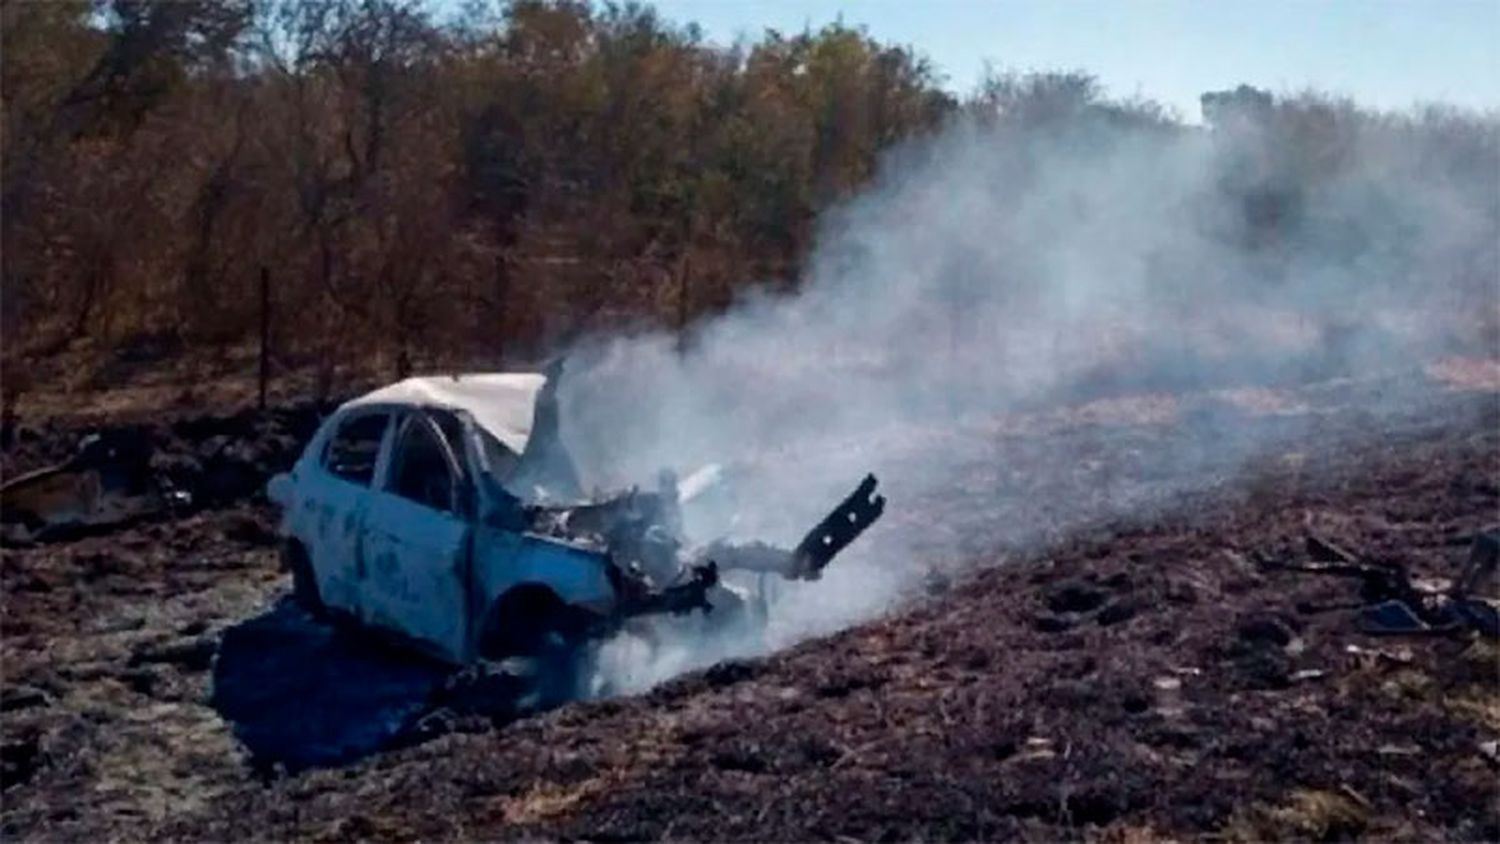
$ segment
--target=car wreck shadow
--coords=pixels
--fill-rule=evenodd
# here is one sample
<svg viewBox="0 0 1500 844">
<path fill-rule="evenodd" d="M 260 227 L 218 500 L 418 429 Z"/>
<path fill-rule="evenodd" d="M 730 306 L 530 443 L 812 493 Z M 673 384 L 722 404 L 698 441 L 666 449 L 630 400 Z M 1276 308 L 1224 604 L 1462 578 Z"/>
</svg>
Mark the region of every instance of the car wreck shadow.
<svg viewBox="0 0 1500 844">
<path fill-rule="evenodd" d="M 344 765 L 373 753 L 422 739 L 412 728 L 432 708 L 435 696 L 453 669 L 312 618 L 290 600 L 283 600 L 270 610 L 225 630 L 214 669 L 211 703 L 250 753 L 252 766 L 267 776 L 279 768 L 291 773 L 309 768 Z"/>
</svg>

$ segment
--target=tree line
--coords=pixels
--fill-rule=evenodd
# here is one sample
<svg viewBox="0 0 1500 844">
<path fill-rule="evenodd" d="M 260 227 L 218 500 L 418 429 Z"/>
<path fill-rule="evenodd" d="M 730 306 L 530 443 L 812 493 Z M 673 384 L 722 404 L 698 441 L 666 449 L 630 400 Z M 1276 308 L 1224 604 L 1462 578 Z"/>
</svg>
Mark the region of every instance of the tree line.
<svg viewBox="0 0 1500 844">
<path fill-rule="evenodd" d="M 3 283 L 0 306 L 7 366 L 81 348 L 97 355 L 215 355 L 255 337 L 266 277 L 278 367 L 376 363 L 389 369 L 500 366 L 535 360 L 587 332 L 641 325 L 682 329 L 753 287 L 790 288 L 810 247 L 819 213 L 867 184 L 883 151 L 966 118 L 1040 125 L 1086 119 L 1148 127 L 1166 134 L 1198 130 L 1151 101 L 1110 101 L 1084 73 L 992 74 L 966 98 L 951 95 L 925 57 L 841 23 L 793 34 L 770 31 L 728 46 L 710 44 L 696 27 L 663 21 L 650 6 L 565 0 L 472 1 L 446 16 L 419 0 L 7 0 L 0 1 L 0 197 L 3 201 Z M 1283 101 L 1246 87 L 1203 98 L 1209 124 L 1250 124 L 1273 137 L 1274 161 L 1247 161 L 1227 176 L 1261 232 L 1275 232 L 1301 184 L 1337 166 L 1354 128 L 1392 119 L 1315 95 Z M 1496 135 L 1493 118 L 1433 110 L 1398 121 L 1442 167 L 1492 166 Z"/>
<path fill-rule="evenodd" d="M 244 341 L 256 325 L 261 267 L 270 274 L 276 348 L 290 360 L 424 356 L 497 362 L 530 356 L 595 327 L 632 321 L 676 325 L 727 303 L 740 285 L 791 278 L 818 211 L 866 181 L 881 148 L 937 126 L 953 105 L 925 59 L 842 25 L 721 48 L 707 45 L 698 29 L 665 23 L 647 6 L 522 0 L 491 7 L 471 3 L 457 20 L 438 20 L 429 6 L 405 0 L 64 0 L 42 3 L 7 0 L 3 7 L 4 324 L 7 351 L 35 354 L 88 342 L 102 350 L 128 343 L 201 350 Z"/>
</svg>

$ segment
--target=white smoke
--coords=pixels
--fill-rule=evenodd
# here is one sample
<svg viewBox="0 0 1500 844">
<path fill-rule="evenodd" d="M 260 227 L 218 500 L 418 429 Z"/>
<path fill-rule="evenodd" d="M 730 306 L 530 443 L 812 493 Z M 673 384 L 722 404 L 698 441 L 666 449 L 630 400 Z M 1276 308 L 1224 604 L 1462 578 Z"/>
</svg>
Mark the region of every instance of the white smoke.
<svg viewBox="0 0 1500 844">
<path fill-rule="evenodd" d="M 986 440 L 948 436 L 999 414 L 1100 396 L 1272 384 L 1404 365 L 1465 343 L 1493 352 L 1500 225 L 1500 134 L 1495 119 L 1433 113 L 1398 119 L 1305 101 L 1275 111 L 1225 117 L 1211 129 L 1175 126 L 1112 104 L 1080 105 L 1062 116 L 1035 120 L 1014 109 L 967 114 L 938 135 L 886 155 L 873 188 L 825 215 L 805 278 L 796 295 L 751 297 L 694 330 L 686 351 L 667 333 L 595 341 L 572 354 L 562 393 L 564 435 L 587 477 L 603 487 L 651 480 L 662 466 L 685 472 L 716 461 L 738 472 L 735 522 L 689 523 L 703 541 L 723 530 L 788 545 L 872 470 L 891 502 L 887 517 L 835 562 L 822 582 L 781 586 L 765 639 L 678 637 L 648 655 L 615 645 L 617 686 L 636 689 L 677 671 L 823 634 L 889 608 L 927 565 L 972 553 L 961 540 L 906 514 L 916 501 L 946 493 L 961 462 L 1005 456 L 974 453 Z M 1187 423 L 1177 435 L 1250 456 L 1258 446 L 1229 417 L 1217 415 Z M 1156 488 L 1188 488 L 1205 482 L 1195 462 L 1158 469 Z M 1127 514 L 1139 501 L 1122 493 L 1117 508 Z M 1048 502 L 1066 520 L 1070 501 Z"/>
</svg>

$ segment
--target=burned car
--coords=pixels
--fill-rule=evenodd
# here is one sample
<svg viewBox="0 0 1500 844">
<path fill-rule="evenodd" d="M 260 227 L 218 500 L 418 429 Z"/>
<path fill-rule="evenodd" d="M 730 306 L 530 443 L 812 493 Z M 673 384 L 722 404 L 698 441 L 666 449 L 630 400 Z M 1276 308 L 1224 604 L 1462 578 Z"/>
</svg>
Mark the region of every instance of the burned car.
<svg viewBox="0 0 1500 844">
<path fill-rule="evenodd" d="M 555 380 L 540 374 L 510 373 L 409 378 L 347 402 L 326 418 L 291 471 L 271 478 L 267 494 L 284 510 L 280 530 L 296 599 L 311 610 L 391 633 L 445 662 L 460 665 L 575 648 L 610 635 L 630 620 L 661 614 L 703 613 L 705 618 L 726 619 L 746 610 L 744 597 L 721 581 L 720 570 L 734 567 L 796 579 L 816 578 L 833 557 L 882 515 L 884 503 L 870 475 L 792 550 L 718 542 L 699 549 L 687 549 L 680 527 L 684 488 L 703 486 L 663 472 L 656 489 L 585 498 L 574 466 L 560 439 Z"/>
</svg>

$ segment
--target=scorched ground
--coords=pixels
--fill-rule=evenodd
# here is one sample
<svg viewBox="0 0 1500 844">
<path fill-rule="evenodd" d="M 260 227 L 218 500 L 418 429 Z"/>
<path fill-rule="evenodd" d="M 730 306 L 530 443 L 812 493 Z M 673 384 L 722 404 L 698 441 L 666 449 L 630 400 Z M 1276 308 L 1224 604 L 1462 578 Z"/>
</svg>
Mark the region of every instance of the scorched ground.
<svg viewBox="0 0 1500 844">
<path fill-rule="evenodd" d="M 1372 417 L 1352 398 L 1246 465 L 1223 466 L 1223 481 L 1180 491 L 1123 519 L 1089 506 L 1108 478 L 1148 485 L 1155 466 L 1183 448 L 1181 429 L 1140 403 L 1083 406 L 945 434 L 945 447 L 973 454 L 946 495 L 900 503 L 902 525 L 963 534 L 968 566 L 949 569 L 898 613 L 760 660 L 729 663 L 677 679 L 643 696 L 577 703 L 519 720 L 454 716 L 426 734 L 379 732 L 430 714 L 436 703 L 409 695 L 428 681 L 382 663 L 378 683 L 342 697 L 337 689 L 302 687 L 299 728 L 309 732 L 386 693 L 406 707 L 375 726 L 375 745 L 304 767 L 255 758 L 250 727 L 280 706 L 271 687 L 240 712 L 214 699 L 233 639 L 287 609 L 267 506 L 248 495 L 180 516 L 4 553 L 3 833 L 7 839 L 138 838 L 676 837 L 726 839 L 1054 838 L 1102 831 L 1113 834 L 1497 839 L 1495 740 L 1500 737 L 1500 694 L 1494 645 L 1438 638 L 1375 639 L 1357 632 L 1351 610 L 1314 611 L 1314 605 L 1354 597 L 1354 584 L 1265 569 L 1263 561 L 1296 559 L 1309 529 L 1370 557 L 1404 562 L 1426 576 L 1453 576 L 1474 534 L 1500 521 L 1500 399 L 1492 384 L 1456 391 L 1433 381 L 1410 412 Z M 28 468 L 81 432 L 64 421 L 6 454 L 7 471 Z M 194 420 L 173 439 L 214 436 L 225 420 Z M 1062 495 L 1083 503 L 1065 523 L 1040 505 Z M 236 436 L 261 443 L 267 429 L 241 426 Z M 276 672 L 301 677 L 289 652 Z M 1246 427 L 1281 424 L 1246 411 Z"/>
</svg>

